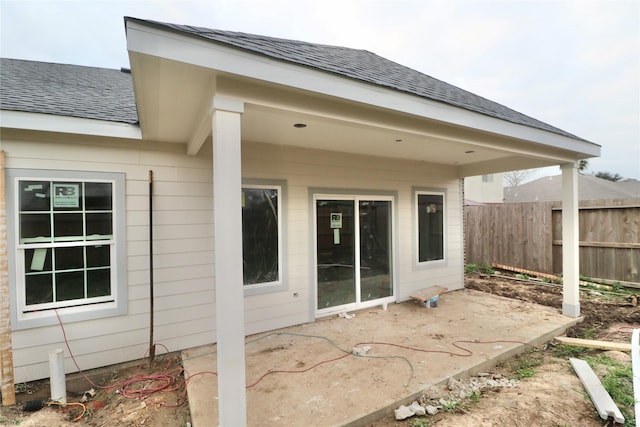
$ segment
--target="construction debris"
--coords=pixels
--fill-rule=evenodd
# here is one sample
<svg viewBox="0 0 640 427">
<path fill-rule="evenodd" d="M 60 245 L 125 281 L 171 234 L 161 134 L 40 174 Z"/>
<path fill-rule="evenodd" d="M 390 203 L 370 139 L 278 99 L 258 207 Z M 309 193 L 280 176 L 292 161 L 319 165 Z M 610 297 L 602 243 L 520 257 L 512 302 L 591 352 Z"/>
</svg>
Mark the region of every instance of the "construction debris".
<svg viewBox="0 0 640 427">
<path fill-rule="evenodd" d="M 597 376 L 585 360 L 573 358 L 569 358 L 571 365 L 582 382 L 594 405 L 601 419 L 606 420 L 610 417 L 614 418 L 616 423 L 624 424 L 625 419 L 617 406 L 609 394 L 606 390 Z"/>
<path fill-rule="evenodd" d="M 346 312 L 342 312 L 338 314 L 338 317 L 342 318 L 349 319 L 356 317 L 356 314 L 350 314 Z"/>
<path fill-rule="evenodd" d="M 539 272 L 531 270 L 510 266 L 496 263 L 492 263 L 491 266 L 493 268 L 497 268 L 501 270 L 509 271 L 536 277 L 545 278 L 554 281 L 562 281 L 557 275 Z"/>
<path fill-rule="evenodd" d="M 592 348 L 602 350 L 620 351 L 629 352 L 631 351 L 631 345 L 626 343 L 619 343 L 603 341 L 582 339 L 560 336 L 555 338 L 556 341 L 562 344 L 577 347 Z"/>
<path fill-rule="evenodd" d="M 358 347 L 354 347 L 352 350 L 352 354 L 356 355 L 357 356 L 362 356 L 367 354 L 367 353 L 372 347 L 368 345 L 364 346 Z"/>
<path fill-rule="evenodd" d="M 517 387 L 519 383 L 519 380 L 505 378 L 498 374 L 481 373 L 477 376 L 464 379 L 449 378 L 445 387 L 432 387 L 416 401 L 412 402 L 411 406 L 401 406 L 393 412 L 397 420 L 402 420 L 415 415 L 419 416 L 428 415 L 433 416 L 443 409 L 456 407 L 466 399 L 468 399 L 475 395 L 480 395 L 483 391 Z"/>
<path fill-rule="evenodd" d="M 415 415 L 415 412 L 409 407 L 402 405 L 398 408 L 398 409 L 394 410 L 395 419 L 400 421 L 411 417 Z"/>
<path fill-rule="evenodd" d="M 550 274 L 506 265 L 496 263 L 492 263 L 491 266 L 498 269 L 522 274 L 528 276 L 545 279 L 552 281 L 553 283 L 560 284 L 562 283 L 562 278 L 554 274 Z M 611 290 L 612 286 L 605 284 L 597 283 L 597 281 L 587 281 L 579 280 L 579 285 L 584 286 L 589 286 L 596 287 L 600 289 L 607 289 Z"/>
<path fill-rule="evenodd" d="M 439 295 L 444 293 L 449 289 L 441 286 L 431 286 L 417 293 L 410 296 L 410 298 L 417 301 L 421 303 L 422 306 L 428 308 L 437 307 L 439 299 Z"/>
</svg>

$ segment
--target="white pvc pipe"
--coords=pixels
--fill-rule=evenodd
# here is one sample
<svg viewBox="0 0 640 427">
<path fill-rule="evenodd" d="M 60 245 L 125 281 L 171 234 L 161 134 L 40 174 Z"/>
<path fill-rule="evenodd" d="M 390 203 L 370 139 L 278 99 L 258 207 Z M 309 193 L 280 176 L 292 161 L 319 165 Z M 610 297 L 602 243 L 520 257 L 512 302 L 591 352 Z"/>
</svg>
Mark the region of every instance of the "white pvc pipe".
<svg viewBox="0 0 640 427">
<path fill-rule="evenodd" d="M 51 400 L 55 402 L 66 404 L 66 383 L 64 365 L 64 355 L 62 349 L 57 349 L 49 352 L 50 385 L 51 393 Z"/>
</svg>

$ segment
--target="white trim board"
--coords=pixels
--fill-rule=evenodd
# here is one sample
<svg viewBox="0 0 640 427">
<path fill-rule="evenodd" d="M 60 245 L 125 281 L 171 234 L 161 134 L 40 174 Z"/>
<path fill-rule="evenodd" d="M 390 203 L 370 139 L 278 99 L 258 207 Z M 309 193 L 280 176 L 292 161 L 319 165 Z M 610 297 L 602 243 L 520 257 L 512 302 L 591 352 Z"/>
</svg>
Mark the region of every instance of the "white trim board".
<svg viewBox="0 0 640 427">
<path fill-rule="evenodd" d="M 38 131 L 66 133 L 72 134 L 141 140 L 142 138 L 140 127 L 138 125 L 93 119 L 81 118 L 49 114 L 13 111 L 2 110 L 0 113 L 0 128 L 9 128 Z"/>
<path fill-rule="evenodd" d="M 569 358 L 571 365 L 582 382 L 592 401 L 601 419 L 606 420 L 612 416 L 617 423 L 624 424 L 625 419 L 617 406 L 609 394 L 605 389 L 597 376 L 585 360 L 573 358 Z"/>
</svg>

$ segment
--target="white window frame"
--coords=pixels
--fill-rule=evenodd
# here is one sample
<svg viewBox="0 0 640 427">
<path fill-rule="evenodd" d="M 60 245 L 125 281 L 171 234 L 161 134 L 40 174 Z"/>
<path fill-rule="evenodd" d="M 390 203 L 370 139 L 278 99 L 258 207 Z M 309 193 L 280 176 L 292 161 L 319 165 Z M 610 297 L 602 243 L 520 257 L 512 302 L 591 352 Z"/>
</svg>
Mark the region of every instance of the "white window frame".
<svg viewBox="0 0 640 427">
<path fill-rule="evenodd" d="M 242 190 L 246 189 L 267 189 L 272 190 L 274 189 L 278 191 L 278 203 L 277 207 L 278 219 L 278 280 L 270 282 L 243 285 L 244 296 L 288 290 L 288 285 L 286 279 L 286 251 L 283 242 L 285 241 L 286 229 L 286 181 L 280 180 L 248 179 L 242 179 Z"/>
<path fill-rule="evenodd" d="M 351 192 L 347 191 L 324 189 L 313 189 L 309 191 L 311 203 L 312 228 L 311 233 L 312 237 L 311 241 L 313 245 L 311 250 L 313 271 L 314 294 L 312 305 L 316 317 L 324 317 L 345 311 L 363 309 L 378 306 L 384 303 L 391 303 L 396 301 L 398 293 L 398 263 L 396 251 L 398 232 L 396 226 L 396 207 L 397 193 L 393 192 L 360 190 Z M 355 268 L 356 298 L 355 302 L 323 309 L 318 307 L 318 303 L 317 244 L 317 200 L 341 200 L 352 201 L 354 205 L 354 258 L 359 267 L 361 258 L 360 247 L 360 220 L 357 206 L 361 200 L 384 201 L 391 201 L 390 218 L 390 231 L 391 235 L 390 246 L 390 279 L 392 283 L 392 295 L 378 299 L 367 301 L 361 301 L 360 291 L 361 287 L 361 277 L 359 268 Z"/>
<path fill-rule="evenodd" d="M 447 218 L 448 214 L 447 209 L 447 203 L 446 190 L 442 189 L 413 188 L 413 205 L 414 227 L 414 266 L 417 268 L 423 268 L 438 267 L 446 265 L 448 262 L 447 249 L 448 245 Z M 443 201 L 443 232 L 442 236 L 443 242 L 443 255 L 442 259 L 424 261 L 420 261 L 419 256 L 420 240 L 419 229 L 418 198 L 420 195 L 441 196 Z"/>
<path fill-rule="evenodd" d="M 121 173 L 112 173 L 50 170 L 6 169 L 7 193 L 7 229 L 10 288 L 12 328 L 18 330 L 50 325 L 58 322 L 56 312 L 66 322 L 82 321 L 125 314 L 127 310 L 126 234 L 125 233 L 125 176 Z M 87 298 L 80 302 L 76 300 L 30 305 L 26 305 L 25 273 L 24 262 L 25 250 L 29 249 L 71 246 L 79 246 L 78 242 L 30 243 L 21 244 L 19 236 L 20 218 L 19 181 L 45 181 L 108 182 L 112 184 L 112 220 L 113 234 L 111 239 L 101 240 L 90 240 L 91 244 L 101 243 L 110 245 L 110 262 L 111 294 L 107 296 Z"/>
</svg>

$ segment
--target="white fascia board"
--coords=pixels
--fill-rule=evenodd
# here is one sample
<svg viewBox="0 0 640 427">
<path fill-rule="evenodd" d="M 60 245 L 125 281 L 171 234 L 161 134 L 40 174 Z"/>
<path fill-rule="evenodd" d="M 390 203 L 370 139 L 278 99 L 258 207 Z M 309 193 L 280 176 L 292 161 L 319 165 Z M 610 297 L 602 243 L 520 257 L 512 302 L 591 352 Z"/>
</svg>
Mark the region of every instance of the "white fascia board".
<svg viewBox="0 0 640 427">
<path fill-rule="evenodd" d="M 332 74 L 328 72 L 290 63 L 198 38 L 194 36 L 156 28 L 139 23 L 127 21 L 127 46 L 129 51 L 150 55 L 204 67 L 222 72 L 339 98 L 367 105 L 413 115 L 482 131 L 533 142 L 583 154 L 587 157 L 596 157 L 600 155 L 600 145 L 579 140 L 539 129 L 517 124 L 439 102 L 368 83 Z"/>
<path fill-rule="evenodd" d="M 35 113 L 27 112 L 2 110 L 0 113 L 0 128 L 8 128 L 37 131 L 63 133 L 118 138 L 141 140 L 142 138 L 139 126 L 131 124 L 65 116 L 61 116 L 50 114 Z"/>
</svg>

